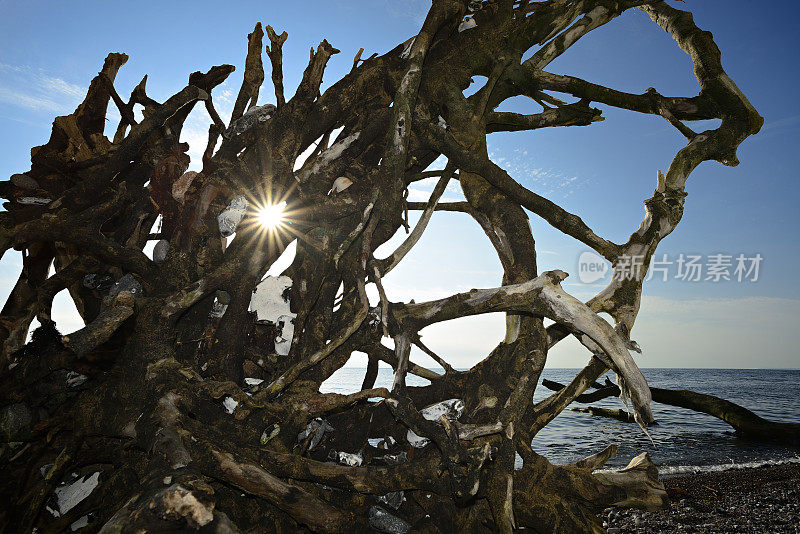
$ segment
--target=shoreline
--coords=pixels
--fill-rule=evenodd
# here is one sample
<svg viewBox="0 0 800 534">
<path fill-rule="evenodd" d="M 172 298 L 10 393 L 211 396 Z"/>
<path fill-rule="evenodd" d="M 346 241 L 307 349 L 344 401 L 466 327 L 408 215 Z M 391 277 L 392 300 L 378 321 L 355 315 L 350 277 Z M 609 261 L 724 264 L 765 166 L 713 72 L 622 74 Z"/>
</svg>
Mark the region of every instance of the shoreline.
<svg viewBox="0 0 800 534">
<path fill-rule="evenodd" d="M 609 534 L 623 533 L 680 532 L 713 533 L 724 532 L 749 533 L 800 533 L 800 463 L 788 463 L 779 465 L 757 467 L 735 468 L 728 470 L 669 476 L 661 479 L 672 502 L 668 509 L 655 512 L 646 512 L 638 510 L 609 508 L 603 511 L 604 526 L 608 527 Z"/>
</svg>

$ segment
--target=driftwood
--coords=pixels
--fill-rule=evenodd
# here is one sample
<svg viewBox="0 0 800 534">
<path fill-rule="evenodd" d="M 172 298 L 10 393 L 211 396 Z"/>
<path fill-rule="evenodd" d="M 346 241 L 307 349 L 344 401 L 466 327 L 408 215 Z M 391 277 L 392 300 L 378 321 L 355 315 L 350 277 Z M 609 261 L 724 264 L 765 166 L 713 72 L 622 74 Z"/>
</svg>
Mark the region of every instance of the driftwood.
<svg viewBox="0 0 800 534">
<path fill-rule="evenodd" d="M 748 438 L 763 441 L 777 441 L 794 444 L 800 442 L 800 423 L 787 423 L 770 421 L 735 403 L 712 395 L 699 393 L 688 390 L 678 390 L 650 387 L 653 402 L 684 408 L 714 416 L 726 422 L 739 434 Z M 603 398 L 619 396 L 620 390 L 616 385 L 607 381 L 604 385 L 592 392 L 583 394 L 575 398 L 575 402 L 586 403 L 595 402 Z M 612 410 L 596 407 L 572 408 L 572 410 L 610 417 L 625 421 L 633 421 L 633 417 L 622 410 Z M 564 388 L 563 384 L 544 379 L 541 384 L 553 391 L 558 391 Z"/>
<path fill-rule="evenodd" d="M 282 49 L 289 35 L 258 23 L 246 39 L 245 72 L 229 123 L 223 121 L 212 96 L 235 68 L 224 64 L 190 75 L 185 86 L 161 103 L 147 96 L 145 76 L 124 101 L 114 83 L 128 56 L 111 53 L 75 113 L 55 119 L 49 141 L 31 151 L 31 168 L 0 183 L 0 254 L 23 253 L 23 269 L 0 314 L 0 532 L 59 532 L 84 523 L 90 531 L 319 532 L 376 531 L 475 532 L 601 532 L 598 512 L 611 504 L 652 509 L 665 506 L 666 496 L 648 455 L 638 455 L 623 471 L 594 473 L 617 450 L 612 447 L 570 466 L 554 466 L 529 448 L 534 436 L 611 368 L 617 373 L 640 426 L 652 422 L 650 389 L 630 353 L 639 349 L 631 335 L 639 308 L 643 279 L 656 247 L 682 220 L 688 176 L 704 160 L 736 165 L 736 148 L 764 122 L 725 71 L 711 34 L 698 28 L 689 14 L 657 0 L 559 2 L 434 0 L 418 34 L 384 54 L 354 58 L 349 74 L 321 91 L 326 65 L 339 51 L 324 39 L 312 49 L 295 92 L 284 86 Z M 581 218 L 525 186 L 489 158 L 487 133 L 601 126 L 602 106 L 662 117 L 688 140 L 663 173 L 657 170 L 644 220 L 620 245 L 596 234 Z M 652 89 L 634 95 L 546 69 L 591 32 L 631 9 L 642 9 L 692 60 L 701 92 L 687 96 L 665 96 Z M 382 280 L 420 240 L 430 220 L 443 210 L 456 211 L 481 226 L 505 271 L 496 285 L 428 302 L 391 302 Z M 610 285 L 584 304 L 560 286 L 567 272 L 538 270 L 534 237 L 526 210 L 610 260 L 615 272 Z M 434 323 L 495 311 L 506 314 L 505 336 L 484 360 L 463 373 L 421 343 L 419 330 Z M 534 407 L 531 402 L 550 348 L 572 334 L 594 355 L 571 383 Z M 297 251 L 275 300 L 284 312 L 279 317 L 261 318 L 249 308 L 269 269 L 293 240 Z M 322 394 L 319 387 L 358 351 L 370 358 L 361 391 L 348 395 Z M 180 132 L 198 104 L 211 116 L 207 145 L 194 173 Z M 53 297 L 66 289 L 86 326 L 75 332 L 59 332 L 51 317 Z M 266 76 L 262 54 L 265 34 L 277 102 L 257 105 Z M 409 186 L 428 177 L 439 181 L 427 203 L 407 203 Z M 542 108 L 529 114 L 494 111 L 514 97 L 526 97 Z M 414 343 L 442 365 L 442 375 L 409 360 Z M 374 387 L 381 360 L 396 372 L 392 390 Z M 376 250 L 404 228 L 410 235 L 387 257 L 375 257 Z M 103 135 L 109 104 L 122 117 L 111 140 Z M 641 277 L 624 276 L 624 257 L 641 256 Z M 283 222 L 266 228 L 260 215 L 284 204 Z M 695 134 L 686 123 L 720 118 L 718 128 Z M 467 201 L 440 204 L 444 190 L 459 186 Z M 725 405 L 714 405 L 743 428 L 750 420 Z M 413 388 L 406 383 L 408 372 L 427 379 L 431 384 Z M 407 212 L 414 208 L 424 212 L 412 230 Z M 448 161 L 444 170 L 428 169 L 441 155 Z M 466 97 L 473 77 L 486 83 Z M 25 345 L 32 319 L 42 323 Z M 367 299 L 367 285 L 374 284 L 379 300 Z M 152 258 L 143 251 L 156 240 Z"/>
<path fill-rule="evenodd" d="M 634 416 L 625 410 L 621 409 L 609 409 L 600 407 L 591 406 L 587 407 L 573 407 L 569 409 L 572 411 L 591 414 L 590 415 L 615 419 L 624 422 L 635 422 Z"/>
</svg>

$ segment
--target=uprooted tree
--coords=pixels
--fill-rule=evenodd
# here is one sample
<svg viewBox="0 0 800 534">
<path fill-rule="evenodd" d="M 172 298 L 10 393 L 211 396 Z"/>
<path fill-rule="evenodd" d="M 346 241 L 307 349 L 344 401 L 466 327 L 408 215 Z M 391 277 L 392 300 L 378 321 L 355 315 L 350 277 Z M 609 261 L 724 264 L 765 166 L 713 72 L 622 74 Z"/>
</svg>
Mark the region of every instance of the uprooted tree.
<svg viewBox="0 0 800 534">
<path fill-rule="evenodd" d="M 351 72 L 320 95 L 325 64 L 337 50 L 324 39 L 312 54 L 293 97 L 284 98 L 281 36 L 266 26 L 276 104 L 256 106 L 264 78 L 261 24 L 249 36 L 244 80 L 227 125 L 214 108 L 212 93 L 235 69 L 227 64 L 191 74 L 187 86 L 162 103 L 147 96 L 144 78 L 125 102 L 113 84 L 128 56 L 111 53 L 74 114 L 56 118 L 48 143 L 32 150 L 31 170 L 0 184 L 7 211 L 0 213 L 0 251 L 23 251 L 23 271 L 4 307 L 0 324 L 3 449 L 2 516 L 5 532 L 57 532 L 75 525 L 105 532 L 178 531 L 236 532 L 349 531 L 509 532 L 523 526 L 538 532 L 602 531 L 596 511 L 613 504 L 657 509 L 666 499 L 654 465 L 644 453 L 619 472 L 593 472 L 616 452 L 614 446 L 571 465 L 555 466 L 530 449 L 536 434 L 609 369 L 617 373 L 620 393 L 630 400 L 642 427 L 652 420 L 649 388 L 629 352 L 639 350 L 630 337 L 640 304 L 642 277 L 619 276 L 586 304 L 561 289 L 564 271 L 537 272 L 536 251 L 526 209 L 619 266 L 621 257 L 641 256 L 645 270 L 657 246 L 681 221 L 689 173 L 704 160 L 737 165 L 736 147 L 764 121 L 720 66 L 720 53 L 710 33 L 697 29 L 690 14 L 655 0 L 519 1 L 435 0 L 418 35 L 381 56 L 355 57 Z M 642 223 L 623 245 L 598 237 L 580 218 L 523 186 L 487 156 L 487 133 L 590 125 L 603 119 L 594 103 L 663 117 L 689 140 L 657 180 Z M 545 69 L 590 31 L 633 8 L 644 10 L 691 58 L 701 92 L 693 97 L 666 97 L 654 89 L 634 95 Z M 504 271 L 502 285 L 428 302 L 388 302 L 381 280 L 412 248 L 437 210 L 459 211 L 477 221 L 495 248 Z M 437 322 L 490 312 L 506 313 L 505 339 L 469 371 L 457 371 L 421 343 L 419 330 Z M 550 347 L 572 334 L 593 354 L 572 382 L 536 405 L 531 401 Z M 287 273 L 292 285 L 283 294 L 292 312 L 282 321 L 263 321 L 250 311 L 252 293 L 285 247 L 296 238 L 298 251 Z M 200 172 L 187 172 L 190 161 L 179 135 L 188 114 L 201 104 L 213 119 Z M 350 396 L 319 392 L 320 384 L 345 364 L 355 350 L 370 358 L 361 391 Z M 67 289 L 86 326 L 64 336 L 50 319 L 53 297 Z M 258 223 L 257 208 L 285 201 L 286 224 L 270 231 Z M 520 94 L 542 105 L 540 114 L 495 112 L 499 104 Z M 439 179 L 428 203 L 407 202 L 409 184 L 432 176 Z M 412 344 L 431 354 L 445 370 L 442 375 L 408 361 Z M 377 259 L 372 252 L 404 226 L 411 233 L 389 257 Z M 380 360 L 395 368 L 392 390 L 374 387 Z M 459 182 L 467 202 L 437 203 L 450 180 Z M 103 134 L 110 100 L 122 118 L 112 141 Z M 686 122 L 721 118 L 717 129 L 696 133 Z M 488 81 L 469 97 L 463 92 L 478 74 Z M 406 386 L 408 372 L 431 381 L 426 387 Z M 370 305 L 366 285 L 374 284 L 382 298 Z M 423 211 L 413 230 L 408 227 L 408 210 Z M 440 155 L 448 160 L 444 170 L 428 170 Z M 142 251 L 149 241 L 158 241 L 152 259 Z M 296 171 L 297 158 L 314 144 L 312 152 Z M 35 317 L 42 324 L 24 344 Z"/>
</svg>

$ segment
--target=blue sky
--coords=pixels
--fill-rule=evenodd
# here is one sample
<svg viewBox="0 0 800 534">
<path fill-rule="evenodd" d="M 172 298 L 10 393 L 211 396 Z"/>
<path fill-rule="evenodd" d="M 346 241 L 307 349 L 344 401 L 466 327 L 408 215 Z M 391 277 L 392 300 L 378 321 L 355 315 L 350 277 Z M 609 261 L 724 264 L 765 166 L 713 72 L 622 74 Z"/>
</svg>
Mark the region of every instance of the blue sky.
<svg viewBox="0 0 800 534">
<path fill-rule="evenodd" d="M 762 255 L 758 282 L 691 282 L 673 279 L 677 266 L 670 266 L 670 281 L 647 281 L 642 308 L 633 336 L 645 350 L 638 358 L 641 367 L 800 367 L 800 284 L 795 273 L 800 260 L 797 236 L 800 218 L 791 189 L 797 180 L 800 109 L 797 94 L 800 15 L 789 1 L 691 0 L 674 6 L 691 8 L 700 27 L 712 31 L 723 53 L 723 66 L 767 121 L 762 131 L 739 147 L 740 166 L 731 169 L 712 162 L 701 165 L 690 177 L 685 215 L 677 230 L 662 243 L 658 251 L 674 261 L 679 255 Z M 132 4 L 101 2 L 0 2 L 0 177 L 29 169 L 29 149 L 46 141 L 53 117 L 73 111 L 108 51 L 126 52 L 131 58 L 116 80 L 123 96 L 147 73 L 149 95 L 161 101 L 184 86 L 190 72 L 229 62 L 238 69 L 214 95 L 223 116 L 230 110 L 241 80 L 247 34 L 258 20 L 290 35 L 284 47 L 285 84 L 290 95 L 308 59 L 308 50 L 324 37 L 343 52 L 330 61 L 324 84 L 331 85 L 348 71 L 359 46 L 368 54 L 385 52 L 419 31 L 429 1 L 238 2 L 228 5 L 200 2 L 139 2 Z M 602 107 L 607 120 L 588 126 L 489 136 L 492 157 L 523 184 L 580 215 L 599 235 L 620 242 L 636 229 L 643 215 L 642 201 L 652 194 L 657 169 L 665 170 L 685 139 L 662 119 Z M 688 57 L 644 13 L 632 11 L 592 33 L 548 67 L 550 71 L 570 74 L 626 91 L 641 92 L 651 85 L 665 95 L 694 95 L 698 89 Z M 437 214 L 421 242 L 386 281 L 390 298 L 398 300 L 438 298 L 465 289 L 498 285 L 501 269 L 486 238 L 475 223 L 462 214 Z M 428 344 L 460 368 L 481 359 L 502 336 L 502 316 L 465 319 L 429 328 L 423 333 Z M 601 288 L 577 281 L 577 258 L 586 248 L 531 216 L 542 270 L 560 268 L 572 274 L 563 287 L 584 300 Z M 566 343 L 552 352 L 549 364 L 558 367 L 582 366 L 588 356 L 576 343 Z M 208 118 L 200 111 L 189 119 L 184 138 L 192 145 L 193 158 L 204 148 Z M 0 299 L 4 300 L 17 276 L 20 258 L 8 252 L 0 263 Z M 65 332 L 79 327 L 64 295 L 58 296 L 56 318 Z M 535 112 L 536 106 L 515 99 L 499 109 Z M 424 200 L 433 185 L 425 182 L 411 190 L 412 198 Z M 262 91 L 261 102 L 275 101 L 268 81 Z M 456 183 L 446 194 L 446 201 L 461 198 Z"/>
</svg>

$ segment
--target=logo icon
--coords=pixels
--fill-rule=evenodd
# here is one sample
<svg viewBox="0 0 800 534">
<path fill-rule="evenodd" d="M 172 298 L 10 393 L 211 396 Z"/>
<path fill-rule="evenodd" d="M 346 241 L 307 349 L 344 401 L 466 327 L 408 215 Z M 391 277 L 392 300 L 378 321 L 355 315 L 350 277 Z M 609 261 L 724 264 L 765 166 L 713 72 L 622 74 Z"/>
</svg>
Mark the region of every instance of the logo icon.
<svg viewBox="0 0 800 534">
<path fill-rule="evenodd" d="M 583 283 L 587 284 L 595 282 L 604 278 L 609 270 L 609 264 L 602 256 L 590 251 L 585 251 L 579 256 L 578 265 L 578 279 Z"/>
</svg>

